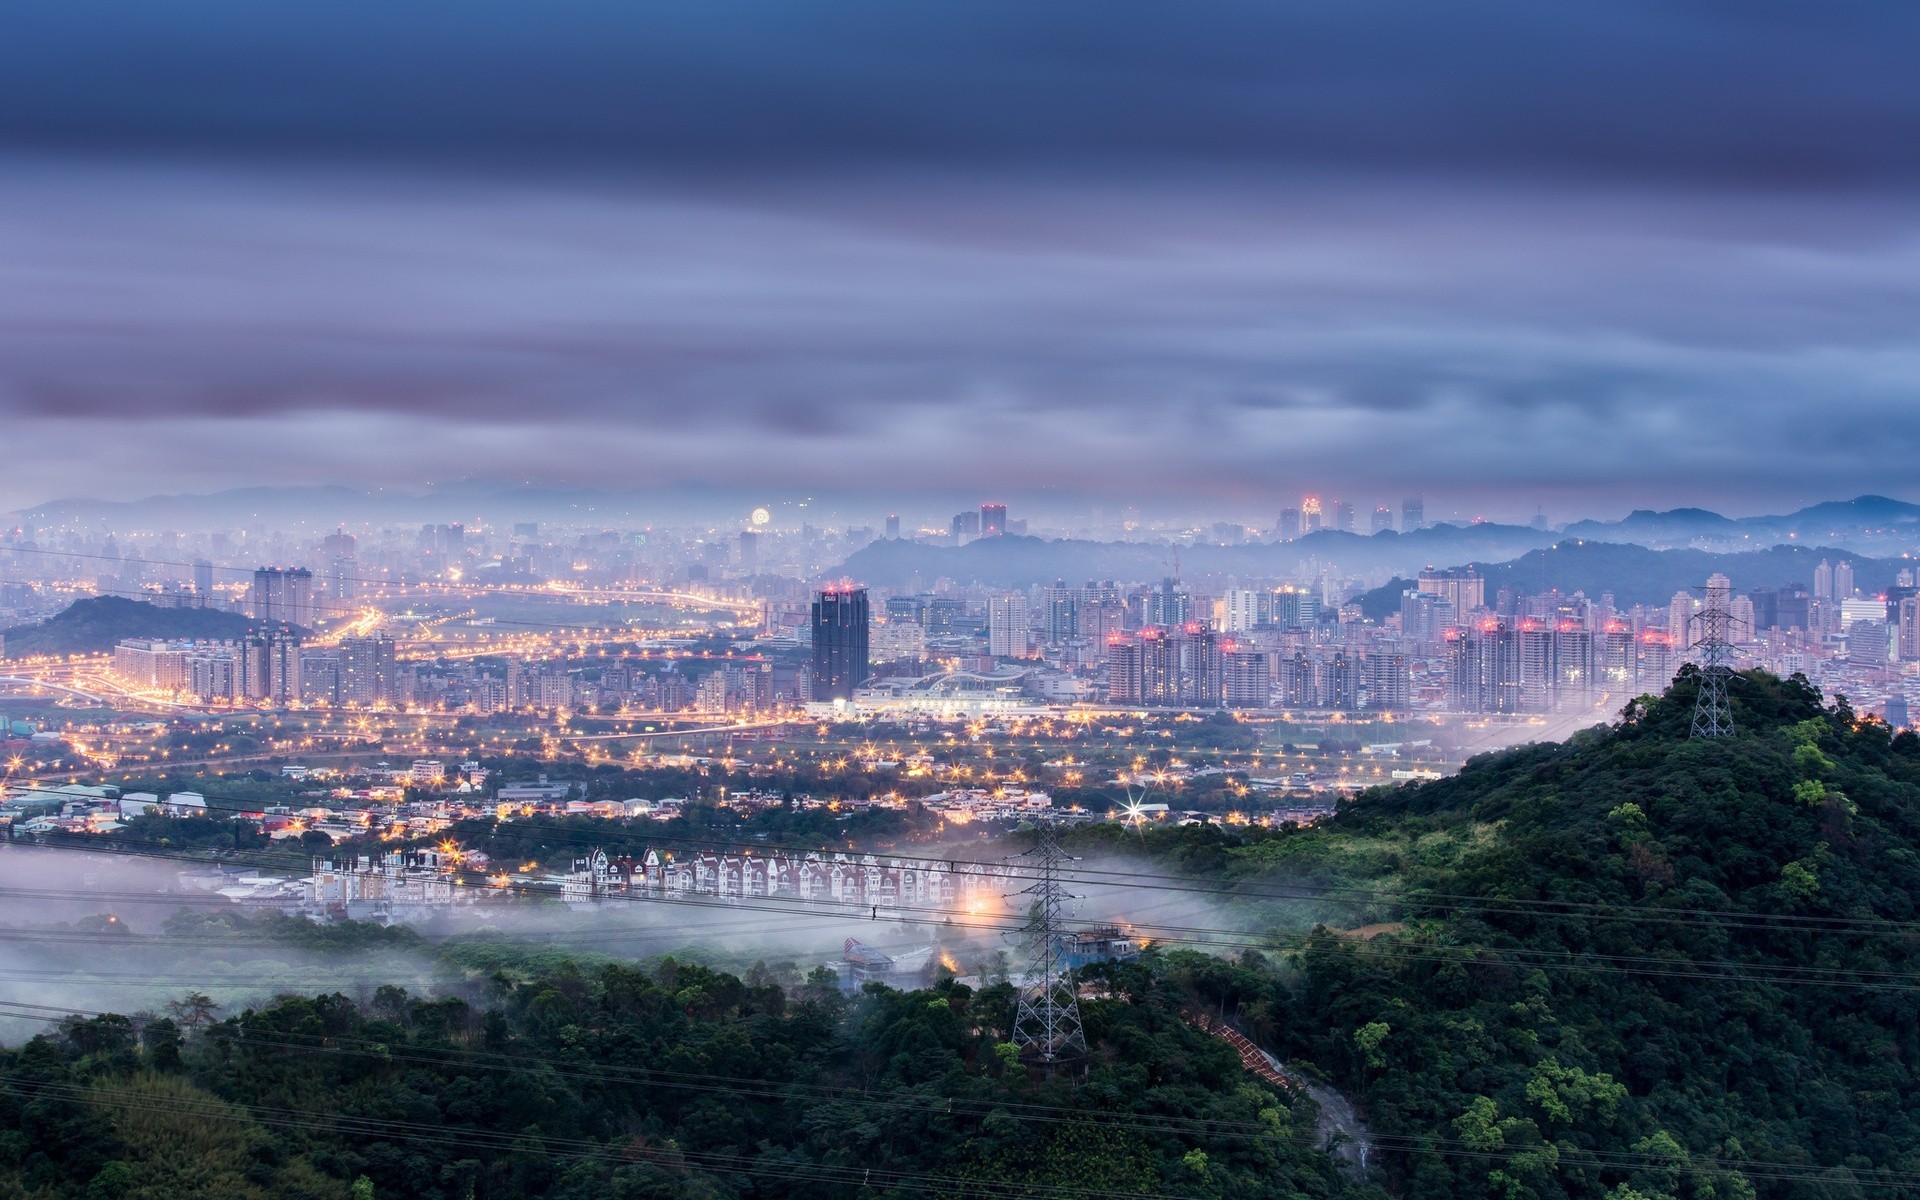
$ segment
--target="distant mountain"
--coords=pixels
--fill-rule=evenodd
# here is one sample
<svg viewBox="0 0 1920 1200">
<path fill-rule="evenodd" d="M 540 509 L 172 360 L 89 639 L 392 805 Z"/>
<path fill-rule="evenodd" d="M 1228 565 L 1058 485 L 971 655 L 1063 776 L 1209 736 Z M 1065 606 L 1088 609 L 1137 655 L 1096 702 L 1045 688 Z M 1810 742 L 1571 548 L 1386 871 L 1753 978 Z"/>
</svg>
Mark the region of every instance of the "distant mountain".
<svg viewBox="0 0 1920 1200">
<path fill-rule="evenodd" d="M 1350 602 L 1359 608 L 1363 617 L 1374 622 L 1383 621 L 1388 615 L 1400 611 L 1403 595 L 1416 587 L 1416 580 L 1397 576 L 1385 584 L 1354 597 Z"/>
<path fill-rule="evenodd" d="M 1562 532 L 1567 537 L 1638 544 L 1653 549 L 1692 548 L 1728 550 L 1793 541 L 1858 550 L 1920 541 L 1920 506 L 1871 494 L 1847 501 L 1824 502 L 1784 515 L 1729 518 L 1705 509 L 1688 508 L 1665 511 L 1637 510 L 1618 522 L 1582 521 L 1568 525 Z"/>
<path fill-rule="evenodd" d="M 1738 593 L 1757 587 L 1778 587 L 1793 583 L 1810 587 L 1819 561 L 1853 563 L 1857 588 L 1867 595 L 1881 592 L 1894 583 L 1898 570 L 1912 565 L 1910 560 L 1873 558 L 1848 551 L 1785 544 L 1748 552 L 1718 553 L 1688 549 L 1656 550 L 1634 545 L 1569 539 L 1549 548 L 1531 551 L 1510 562 L 1477 566 L 1485 580 L 1489 604 L 1500 587 L 1536 594 L 1556 588 L 1565 593 L 1582 591 L 1592 598 L 1611 591 L 1618 606 L 1665 604 L 1679 590 L 1698 589 L 1716 571 L 1727 575 Z"/>
<path fill-rule="evenodd" d="M 1694 538 L 1705 536 L 1723 536 L 1737 530 L 1738 522 L 1709 510 L 1697 508 L 1683 508 L 1666 511 L 1635 510 L 1622 520 L 1614 522 L 1584 521 L 1567 526 L 1564 532 L 1569 536 L 1612 541 L 1625 541 L 1648 545 L 1675 542 L 1684 544 Z"/>
<path fill-rule="evenodd" d="M 888 587 L 929 586 L 941 578 L 992 587 L 1024 587 L 1063 579 L 1074 585 L 1093 578 L 1138 582 L 1174 574 L 1176 557 L 1182 577 L 1197 580 L 1212 575 L 1258 578 L 1287 578 L 1309 559 L 1338 565 L 1343 572 L 1364 573 L 1385 570 L 1409 576 L 1425 566 L 1472 560 L 1500 561 L 1552 543 L 1554 535 L 1529 528 L 1486 523 L 1467 526 L 1439 525 L 1406 534 L 1386 532 L 1370 536 L 1323 530 L 1292 541 L 1225 545 L 1154 542 L 1104 542 L 1013 536 L 980 539 L 957 548 L 901 540 L 879 541 L 851 555 L 835 572 L 862 583 Z"/>
<path fill-rule="evenodd" d="M 111 650 L 118 641 L 130 638 L 155 638 L 230 641 L 244 636 L 256 623 L 245 616 L 205 609 L 162 608 L 152 604 L 121 597 L 106 596 L 79 600 L 42 623 L 3 630 L 5 657 L 18 658 L 49 654 L 101 653 Z"/>
</svg>

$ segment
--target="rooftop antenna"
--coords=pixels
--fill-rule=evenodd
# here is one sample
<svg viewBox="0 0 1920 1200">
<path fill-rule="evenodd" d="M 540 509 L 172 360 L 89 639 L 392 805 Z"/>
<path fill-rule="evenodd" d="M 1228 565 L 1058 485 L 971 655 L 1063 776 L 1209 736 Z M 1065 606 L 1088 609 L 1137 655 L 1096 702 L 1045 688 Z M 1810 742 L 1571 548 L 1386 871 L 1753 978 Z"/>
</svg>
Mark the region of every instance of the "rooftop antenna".
<svg viewBox="0 0 1920 1200">
<path fill-rule="evenodd" d="M 1018 894 L 1034 896 L 1030 919 L 1020 931 L 1030 961 L 1017 1004 L 1012 1042 L 1024 1053 L 1031 1050 L 1049 1072 L 1057 1065 L 1086 1055 L 1087 1048 L 1071 969 L 1065 949 L 1066 934 L 1062 922 L 1064 904 L 1071 898 L 1059 880 L 1060 865 L 1067 860 L 1051 823 L 1043 819 L 1036 826 L 1036 846 L 1028 853 L 1038 858 L 1040 879 Z"/>
</svg>

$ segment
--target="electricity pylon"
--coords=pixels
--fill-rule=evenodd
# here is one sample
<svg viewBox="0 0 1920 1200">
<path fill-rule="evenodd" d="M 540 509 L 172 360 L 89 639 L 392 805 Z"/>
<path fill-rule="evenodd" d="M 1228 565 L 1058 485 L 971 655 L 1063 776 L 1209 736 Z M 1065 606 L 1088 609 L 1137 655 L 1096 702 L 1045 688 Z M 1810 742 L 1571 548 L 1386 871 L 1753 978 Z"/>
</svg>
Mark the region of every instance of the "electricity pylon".
<svg viewBox="0 0 1920 1200">
<path fill-rule="evenodd" d="M 1703 610 L 1691 618 L 1700 635 L 1690 648 L 1699 651 L 1700 678 L 1690 736 L 1698 738 L 1719 738 L 1733 736 L 1734 728 L 1727 689 L 1732 675 L 1732 646 L 1729 636 L 1733 620 L 1730 609 L 1731 583 L 1725 575 L 1715 574 L 1707 582 Z"/>
<path fill-rule="evenodd" d="M 1065 951 L 1065 931 L 1062 924 L 1063 906 L 1070 897 L 1058 879 L 1060 864 L 1066 859 L 1051 825 L 1043 821 L 1037 826 L 1037 842 L 1032 854 L 1037 858 L 1041 876 L 1033 885 L 1017 894 L 1033 896 L 1029 921 L 1021 930 L 1029 964 L 1017 1005 L 1012 1042 L 1024 1052 L 1031 1048 L 1047 1068 L 1086 1054 L 1087 1049 L 1072 973 Z"/>
</svg>

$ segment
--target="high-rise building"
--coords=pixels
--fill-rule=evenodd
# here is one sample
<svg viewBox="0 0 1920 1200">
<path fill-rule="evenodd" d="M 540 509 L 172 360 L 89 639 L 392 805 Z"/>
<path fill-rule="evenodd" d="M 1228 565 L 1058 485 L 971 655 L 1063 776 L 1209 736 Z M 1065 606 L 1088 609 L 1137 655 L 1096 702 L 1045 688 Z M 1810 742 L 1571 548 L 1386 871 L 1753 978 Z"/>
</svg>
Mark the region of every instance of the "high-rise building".
<svg viewBox="0 0 1920 1200">
<path fill-rule="evenodd" d="M 1828 602 L 1834 599 L 1834 571 L 1831 564 L 1824 559 L 1814 568 L 1813 598 Z"/>
<path fill-rule="evenodd" d="M 238 643 L 237 690 L 246 698 L 273 704 L 290 704 L 302 699 L 299 638 L 287 628 L 255 631 Z"/>
<path fill-rule="evenodd" d="M 1684 658 L 1685 647 L 1681 645 L 1666 631 L 1648 630 L 1641 635 L 1638 665 L 1638 686 L 1644 690 L 1657 691 L 1664 690 L 1673 681 Z"/>
<path fill-rule="evenodd" d="M 1790 583 L 1778 592 L 1775 602 L 1776 621 L 1775 627 L 1787 629 L 1811 630 L 1811 598 L 1806 588 L 1796 583 Z"/>
<path fill-rule="evenodd" d="M 1615 691 L 1637 684 L 1639 675 L 1637 651 L 1632 630 L 1625 622 L 1615 621 L 1604 625 L 1594 637 L 1592 650 L 1590 671 L 1597 685 Z"/>
<path fill-rule="evenodd" d="M 1436 594 L 1417 591 L 1403 592 L 1401 608 L 1401 634 L 1408 642 L 1416 644 L 1431 644 L 1441 641 L 1447 628 L 1456 624 L 1456 615 L 1451 602 Z"/>
<path fill-rule="evenodd" d="M 337 705 L 343 702 L 344 661 L 339 651 L 328 649 L 303 649 L 300 653 L 300 698 L 307 704 Z"/>
<path fill-rule="evenodd" d="M 1223 670 L 1222 653 L 1217 634 L 1204 622 L 1191 622 L 1181 630 L 1178 646 L 1180 657 L 1178 686 L 1180 704 L 1190 707 L 1218 708 L 1222 701 Z"/>
<path fill-rule="evenodd" d="M 1331 527 L 1337 531 L 1351 533 L 1356 530 L 1356 515 L 1354 506 L 1345 500 L 1334 500 L 1331 504 Z"/>
<path fill-rule="evenodd" d="M 1270 704 L 1273 688 L 1271 654 L 1248 647 L 1229 644 L 1222 647 L 1222 701 L 1230 709 L 1265 709 Z"/>
<path fill-rule="evenodd" d="M 213 564 L 207 559 L 196 559 L 193 564 L 193 585 L 196 592 L 203 598 L 211 596 L 213 591 Z"/>
<path fill-rule="evenodd" d="M 394 703 L 399 699 L 398 674 L 395 641 L 390 635 L 380 634 L 374 636 L 344 639 L 341 644 L 342 667 L 341 694 L 346 703 L 367 707 Z"/>
<path fill-rule="evenodd" d="M 1856 593 L 1854 564 L 1849 560 L 1841 560 L 1833 567 L 1833 593 L 1835 601 L 1842 601 L 1855 597 Z"/>
<path fill-rule="evenodd" d="M 1376 507 L 1373 513 L 1370 532 L 1376 534 L 1393 529 L 1393 514 L 1390 506 L 1382 504 Z"/>
<path fill-rule="evenodd" d="M 979 536 L 981 531 L 980 513 L 971 510 L 954 515 L 950 527 L 950 534 L 956 544 Z"/>
<path fill-rule="evenodd" d="M 1313 662 L 1304 649 L 1297 649 L 1291 657 L 1281 659 L 1278 666 L 1279 693 L 1283 704 L 1295 708 L 1315 708 L 1320 706 L 1317 680 Z"/>
<path fill-rule="evenodd" d="M 1148 626 L 1177 627 L 1185 625 L 1192 616 L 1192 595 L 1182 588 L 1179 579 L 1168 577 L 1158 586 L 1148 591 L 1143 599 L 1141 624 Z"/>
<path fill-rule="evenodd" d="M 1222 697 L 1223 659 L 1220 645 L 1213 631 L 1197 622 L 1179 628 L 1147 627 L 1130 636 L 1120 636 L 1110 640 L 1107 659 L 1110 703 L 1170 707 L 1219 707 Z"/>
<path fill-rule="evenodd" d="M 250 615 L 264 623 L 284 624 L 309 628 L 314 624 L 314 613 L 311 572 L 304 568 L 262 568 L 255 570 L 249 596 Z"/>
<path fill-rule="evenodd" d="M 1884 669 L 1889 662 L 1891 640 L 1889 631 L 1884 621 L 1872 619 L 1857 619 L 1846 627 L 1846 643 L 1848 664 L 1852 666 L 1873 669 Z"/>
<path fill-rule="evenodd" d="M 1316 684 L 1321 707 L 1346 711 L 1359 708 L 1360 666 L 1354 655 L 1343 649 L 1339 649 L 1321 658 L 1315 664 Z"/>
<path fill-rule="evenodd" d="M 1139 639 L 1116 634 L 1109 639 L 1106 658 L 1108 685 L 1108 702 L 1114 704 L 1139 704 L 1143 702 L 1144 692 L 1143 664 L 1144 660 L 1143 647 Z"/>
<path fill-rule="evenodd" d="M 1307 495 L 1302 499 L 1302 532 L 1311 533 L 1319 531 L 1323 525 L 1321 501 L 1317 495 Z"/>
<path fill-rule="evenodd" d="M 1485 607 L 1485 582 L 1472 567 L 1440 569 L 1429 568 L 1420 572 L 1417 581 L 1417 591 L 1439 597 L 1452 605 L 1455 621 L 1464 621 L 1470 612 Z"/>
<path fill-rule="evenodd" d="M 1038 598 L 1044 644 L 1054 646 L 1063 644 L 1078 636 L 1078 612 L 1080 604 L 1080 591 L 1065 586 L 1064 581 L 1058 580 L 1053 584 L 1040 588 Z"/>
<path fill-rule="evenodd" d="M 1694 640 L 1693 617 L 1698 610 L 1698 601 L 1690 592 L 1682 591 L 1676 593 L 1670 602 L 1666 628 L 1676 647 L 1683 651 L 1692 645 Z"/>
<path fill-rule="evenodd" d="M 990 655 L 997 658 L 1009 657 L 1024 658 L 1029 652 L 1029 609 L 1027 597 L 1019 592 L 991 597 L 988 602 L 988 638 Z"/>
<path fill-rule="evenodd" d="M 1502 622 L 1489 620 L 1478 625 L 1458 628 L 1448 633 L 1449 663 L 1448 705 L 1455 711 L 1481 713 L 1514 713 L 1520 711 L 1521 670 L 1519 641 L 1513 628 Z"/>
<path fill-rule="evenodd" d="M 886 516 L 884 523 L 884 537 L 888 540 L 898 540 L 900 536 L 900 518 L 898 514 L 891 513 Z"/>
<path fill-rule="evenodd" d="M 1270 623 L 1281 629 L 1310 628 L 1319 622 L 1321 604 L 1319 595 L 1310 589 L 1288 586 L 1279 589 L 1270 596 Z"/>
<path fill-rule="evenodd" d="M 1375 649 L 1367 652 L 1364 663 L 1365 708 L 1376 711 L 1403 712 L 1411 708 L 1411 681 L 1409 659 L 1405 654 L 1385 649 Z"/>
<path fill-rule="evenodd" d="M 866 683 L 869 673 L 869 601 L 866 589 L 849 586 L 822 590 L 813 603 L 811 614 L 812 653 L 812 695 L 815 700 L 851 699 L 857 689 Z"/>
<path fill-rule="evenodd" d="M 997 503 L 988 503 L 981 506 L 979 517 L 980 523 L 980 533 L 982 537 L 994 537 L 1007 535 L 1007 505 Z"/>
<path fill-rule="evenodd" d="M 1267 621 L 1270 615 L 1269 593 L 1257 589 L 1241 588 L 1231 588 L 1225 592 L 1223 631 L 1231 633 L 1244 633 Z"/>
<path fill-rule="evenodd" d="M 1401 532 L 1410 533 L 1425 527 L 1423 499 L 1415 497 L 1403 499 L 1401 509 Z"/>
<path fill-rule="evenodd" d="M 1284 508 L 1281 512 L 1276 527 L 1276 540 L 1283 542 L 1295 540 L 1302 534 L 1301 511 L 1296 508 Z"/>
<path fill-rule="evenodd" d="M 758 532 L 751 530 L 742 530 L 738 537 L 738 552 L 740 573 L 745 576 L 751 576 L 758 573 L 758 544 L 760 536 Z"/>
<path fill-rule="evenodd" d="M 1897 607 L 1897 638 L 1898 656 L 1901 661 L 1910 662 L 1920 661 L 1920 596 L 1909 595 L 1901 599 Z"/>
</svg>

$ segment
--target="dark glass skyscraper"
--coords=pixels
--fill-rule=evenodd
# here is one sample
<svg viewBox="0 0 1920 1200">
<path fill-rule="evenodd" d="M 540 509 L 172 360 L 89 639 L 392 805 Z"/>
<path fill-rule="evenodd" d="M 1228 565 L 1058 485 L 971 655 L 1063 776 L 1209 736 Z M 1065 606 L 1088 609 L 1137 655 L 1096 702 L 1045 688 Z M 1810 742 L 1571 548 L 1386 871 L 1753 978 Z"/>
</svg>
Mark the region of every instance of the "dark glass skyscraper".
<svg viewBox="0 0 1920 1200">
<path fill-rule="evenodd" d="M 812 641 L 813 696 L 815 700 L 851 699 L 854 691 L 866 682 L 869 672 L 869 604 L 866 589 L 849 587 L 822 591 L 812 605 L 811 623 Z"/>
</svg>

